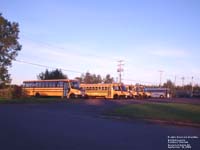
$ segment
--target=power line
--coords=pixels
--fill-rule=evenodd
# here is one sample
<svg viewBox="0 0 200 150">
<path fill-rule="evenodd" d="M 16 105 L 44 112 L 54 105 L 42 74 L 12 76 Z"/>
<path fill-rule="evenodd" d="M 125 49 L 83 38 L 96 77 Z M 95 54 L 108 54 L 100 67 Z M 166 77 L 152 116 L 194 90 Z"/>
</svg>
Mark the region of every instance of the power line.
<svg viewBox="0 0 200 150">
<path fill-rule="evenodd" d="M 46 46 L 50 48 L 56 48 L 61 50 L 65 50 L 69 51 L 70 50 L 65 47 L 59 46 L 43 41 L 36 39 L 38 40 L 31 38 L 25 34 L 21 34 L 25 39 L 29 39 L 27 40 L 38 42 L 36 43 L 42 46 Z M 116 61 L 117 60 L 109 57 L 108 57 L 100 55 L 96 55 L 87 53 L 87 54 L 85 53 L 78 56 L 83 56 L 87 57 L 89 56 L 98 58 L 102 59 L 100 58 L 105 58 L 111 61 L 114 61 L 112 60 Z M 186 80 L 186 78 L 191 79 L 191 76 L 187 76 L 179 74 L 177 75 L 169 73 L 165 73 L 165 77 L 168 76 L 173 76 L 173 79 L 175 75 L 177 78 L 177 79 L 182 77 L 183 76 L 184 76 Z M 160 70 L 159 69 L 160 75 L 160 84 L 162 84 L 163 74 L 164 71 Z M 197 78 L 196 76 L 195 78 Z"/>
<path fill-rule="evenodd" d="M 41 64 L 37 63 L 29 62 L 30 61 L 18 60 L 14 60 L 14 61 L 22 63 L 31 65 L 45 68 L 57 69 L 61 69 L 63 71 L 76 73 L 81 74 L 84 73 L 79 71 L 73 70 L 62 68 L 54 67 Z M 150 84 L 156 84 L 156 82 L 143 81 L 139 80 L 127 79 L 123 79 L 125 81 L 131 81 L 139 83 Z M 185 77 L 180 78 L 182 79 L 182 86 L 184 86 L 184 83 Z M 194 78 L 192 75 L 192 86 L 194 83 Z M 125 65 L 121 63 L 124 61 L 120 61 L 121 67 L 122 70 L 122 65 Z M 175 85 L 176 83 L 176 75 L 175 77 Z M 120 79 L 122 82 L 122 78 Z M 120 66 L 119 67 L 120 69 Z"/>
<path fill-rule="evenodd" d="M 29 37 L 24 34 L 21 35 L 25 37 L 25 39 L 29 39 L 27 40 L 38 42 L 36 43 L 42 46 L 46 46 L 50 48 L 54 48 L 54 49 L 56 48 L 61 50 L 65 50 L 69 51 L 69 49 L 65 47 L 59 46 L 52 44 L 51 44 L 47 42 L 41 41 L 37 39 L 38 40 Z M 164 77 L 168 77 L 171 76 L 170 78 L 175 76 L 175 85 L 176 83 L 176 82 L 180 80 L 184 76 L 184 78 L 185 82 L 191 79 L 191 76 L 187 76 L 183 75 L 179 74 L 178 76 L 176 73 L 176 75 L 169 73 L 165 73 Z M 116 59 L 109 58 L 109 57 L 91 54 L 87 53 L 86 55 L 85 53 L 78 56 L 80 56 L 89 57 L 87 56 L 95 57 L 101 59 L 101 58 L 105 58 L 111 61 L 113 60 L 116 61 Z M 40 67 L 51 68 L 55 69 L 57 67 L 46 66 L 46 65 L 24 61 L 18 60 L 16 60 L 16 61 L 32 65 L 38 66 Z M 122 63 L 120 68 L 120 63 L 118 64 L 119 68 L 118 69 L 123 71 L 120 71 L 119 74 L 120 77 L 119 78 L 120 83 L 122 79 L 122 72 L 124 71 L 123 68 L 122 68 L 124 64 L 123 65 Z M 69 72 L 79 73 L 83 73 L 82 72 L 73 70 L 66 69 L 62 69 L 61 67 L 61 70 Z M 159 82 L 160 86 L 162 84 L 163 76 L 163 71 L 161 70 L 159 70 L 160 74 L 160 84 Z M 199 79 L 199 77 L 195 77 L 195 80 Z M 121 59 L 120 61 L 122 61 Z M 197 80 L 196 82 L 198 82 Z M 151 83 L 150 81 L 149 83 Z"/>
<path fill-rule="evenodd" d="M 21 60 L 15 60 L 13 61 L 20 62 L 26 64 L 27 64 L 40 67 L 46 68 L 57 69 L 62 69 L 60 70 L 69 72 L 78 73 L 83 73 L 78 71 L 72 70 L 71 70 L 63 68 L 59 68 L 45 65 L 41 64 L 35 63 L 30 62 Z"/>
<path fill-rule="evenodd" d="M 83 72 L 72 70 L 71 70 L 63 68 L 59 68 L 45 65 L 37 63 L 35 63 L 31 62 L 22 60 L 14 60 L 14 61 L 22 63 L 31 65 L 40 67 L 45 68 L 58 69 L 62 69 L 60 70 L 70 72 L 77 73 L 81 74 Z M 142 83 L 155 84 L 152 82 L 143 81 L 137 80 L 127 79 L 123 79 L 123 80 L 128 81 L 132 81 Z"/>
</svg>

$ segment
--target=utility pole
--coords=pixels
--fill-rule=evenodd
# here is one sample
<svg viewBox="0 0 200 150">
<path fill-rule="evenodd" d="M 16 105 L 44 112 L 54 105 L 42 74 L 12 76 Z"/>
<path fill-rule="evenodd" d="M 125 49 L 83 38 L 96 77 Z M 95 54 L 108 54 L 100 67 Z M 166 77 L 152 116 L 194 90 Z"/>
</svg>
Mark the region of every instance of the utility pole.
<svg viewBox="0 0 200 150">
<path fill-rule="evenodd" d="M 174 83 L 174 87 L 172 89 L 172 96 L 174 97 L 176 94 L 176 78 L 177 78 L 175 74 Z"/>
<path fill-rule="evenodd" d="M 119 60 L 118 62 L 117 60 L 118 64 L 117 72 L 119 72 L 119 83 L 123 82 L 122 81 L 122 72 L 124 71 L 123 66 L 125 65 L 121 63 L 125 61 L 122 60 Z"/>
<path fill-rule="evenodd" d="M 176 75 L 174 81 L 174 85 L 176 88 Z"/>
<path fill-rule="evenodd" d="M 184 82 L 185 78 L 184 77 L 180 78 L 182 79 L 182 86 L 184 90 Z"/>
<path fill-rule="evenodd" d="M 193 95 L 193 83 L 194 77 L 192 75 L 191 87 L 191 98 Z"/>
<path fill-rule="evenodd" d="M 162 83 L 162 75 L 164 71 L 160 70 L 159 69 L 160 75 L 160 80 L 159 87 L 161 87 Z"/>
</svg>

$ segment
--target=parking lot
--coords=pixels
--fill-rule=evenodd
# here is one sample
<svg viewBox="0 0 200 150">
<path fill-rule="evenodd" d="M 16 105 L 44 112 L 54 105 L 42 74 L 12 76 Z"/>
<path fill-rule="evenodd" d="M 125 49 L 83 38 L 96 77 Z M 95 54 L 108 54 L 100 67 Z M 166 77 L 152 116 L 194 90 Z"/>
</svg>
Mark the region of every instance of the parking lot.
<svg viewBox="0 0 200 150">
<path fill-rule="evenodd" d="M 4 104 L 0 105 L 0 149 L 5 150 L 11 150 L 15 149 L 26 150 L 56 150 L 54 149 L 62 150 L 71 149 L 75 150 L 90 149 L 109 150 L 113 149 L 118 150 L 129 150 L 133 149 L 138 150 L 144 150 L 167 149 L 167 136 L 196 136 L 200 137 L 200 129 L 191 127 L 167 125 L 163 124 L 157 124 L 136 120 L 126 121 L 122 120 L 110 119 L 103 117 L 102 114 L 105 110 L 119 106 L 128 104 L 152 102 L 157 102 L 159 101 L 169 103 L 167 102 L 187 103 L 200 104 L 200 100 L 196 99 L 167 99 L 129 100 L 100 100 L 91 99 L 87 100 L 67 100 L 62 102 L 58 102 L 45 104 Z M 200 149 L 199 139 L 189 141 L 193 149 Z"/>
</svg>

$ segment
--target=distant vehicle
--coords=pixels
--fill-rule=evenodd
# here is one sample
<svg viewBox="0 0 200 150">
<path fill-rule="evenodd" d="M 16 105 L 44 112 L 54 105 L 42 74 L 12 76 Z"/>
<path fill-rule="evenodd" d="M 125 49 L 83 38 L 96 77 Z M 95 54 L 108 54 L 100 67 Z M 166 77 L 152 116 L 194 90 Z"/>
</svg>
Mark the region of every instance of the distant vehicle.
<svg viewBox="0 0 200 150">
<path fill-rule="evenodd" d="M 188 98 L 192 96 L 192 94 L 195 94 L 190 92 L 192 91 L 190 91 L 182 89 L 177 89 L 176 92 L 176 97 L 183 98 Z"/>
<path fill-rule="evenodd" d="M 151 96 L 150 92 L 145 90 L 145 87 L 141 85 L 136 85 L 136 88 L 135 86 L 137 94 L 139 98 L 150 98 Z"/>
<path fill-rule="evenodd" d="M 92 97 L 99 98 L 97 97 L 101 98 L 100 97 L 107 99 L 115 99 L 130 98 L 130 95 L 125 86 L 125 85 L 118 83 L 104 84 L 101 83 L 97 84 L 80 84 L 80 86 L 84 91 L 85 89 L 85 93 L 86 97 Z"/>
<path fill-rule="evenodd" d="M 134 98 L 138 97 L 135 86 L 133 85 L 126 85 L 126 88 L 130 95 L 130 98 Z"/>
<path fill-rule="evenodd" d="M 84 95 L 84 91 L 81 90 L 79 84 L 79 82 L 75 80 L 60 79 L 56 79 L 54 80 L 42 80 L 28 81 L 24 81 L 23 84 L 23 90 L 27 96 L 37 96 L 35 97 L 44 96 L 57 96 L 69 98 L 74 98 L 83 97 Z"/>
<path fill-rule="evenodd" d="M 141 85 L 126 85 L 126 87 L 131 96 L 131 98 L 150 98 L 151 95 L 150 92 L 145 91 L 144 89 L 145 87 Z"/>
<path fill-rule="evenodd" d="M 144 89 L 145 91 L 150 93 L 150 97 L 155 98 L 170 98 L 170 96 L 169 89 L 167 88 L 146 88 Z"/>
<path fill-rule="evenodd" d="M 192 93 L 192 97 L 200 97 L 200 91 L 195 91 Z"/>
</svg>

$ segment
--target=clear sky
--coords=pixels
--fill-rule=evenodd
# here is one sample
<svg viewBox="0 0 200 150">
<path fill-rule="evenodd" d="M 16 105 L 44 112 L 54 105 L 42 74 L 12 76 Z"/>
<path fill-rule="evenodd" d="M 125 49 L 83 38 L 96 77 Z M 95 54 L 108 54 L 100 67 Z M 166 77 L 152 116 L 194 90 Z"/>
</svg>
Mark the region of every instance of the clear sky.
<svg viewBox="0 0 200 150">
<path fill-rule="evenodd" d="M 190 82 L 193 75 L 195 83 L 200 84 L 200 57 L 199 53 L 200 47 L 200 0 L 116 0 L 21 0 L 16 1 L 6 0 L 0 0 L 0 11 L 8 20 L 18 22 L 20 26 L 20 42 L 23 47 L 16 59 L 34 63 L 81 72 L 85 73 L 87 71 L 105 76 L 109 72 L 115 79 L 118 75 L 117 70 L 117 60 L 124 60 L 124 69 L 123 78 L 125 83 L 150 83 L 159 84 L 160 70 L 164 71 L 162 75 L 162 83 L 169 79 L 174 81 L 176 75 L 176 83 L 181 85 L 181 77 L 185 77 L 185 84 Z M 36 79 L 36 75 L 45 70 L 45 68 L 39 67 L 17 62 L 13 62 L 12 68 L 9 69 L 14 83 L 20 84 L 24 80 Z M 81 74 L 65 71 L 69 78 L 73 78 Z"/>
</svg>

